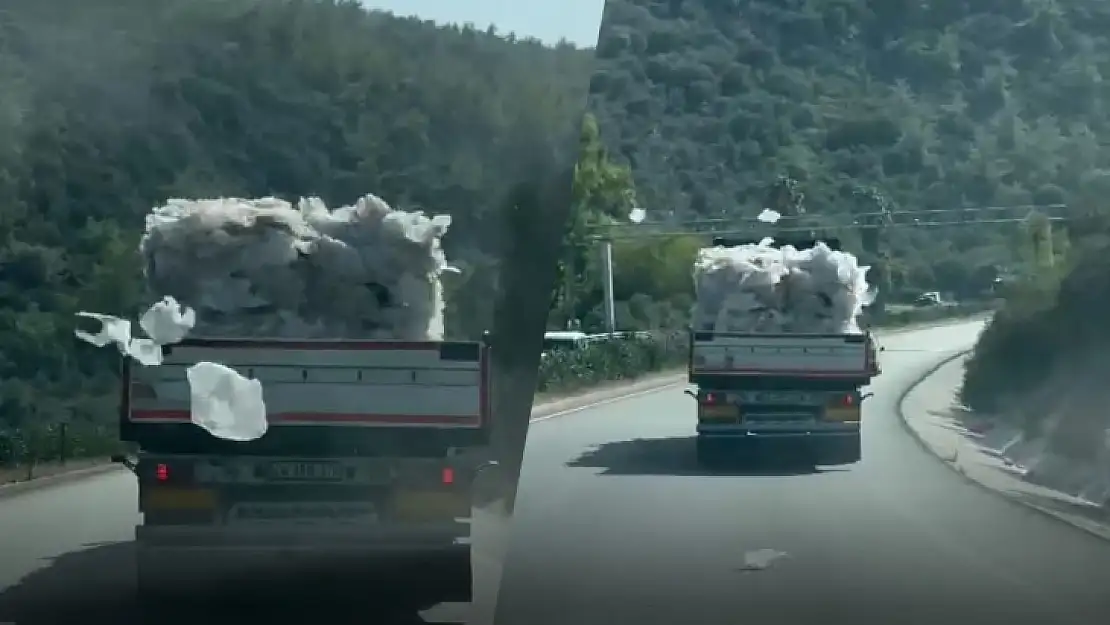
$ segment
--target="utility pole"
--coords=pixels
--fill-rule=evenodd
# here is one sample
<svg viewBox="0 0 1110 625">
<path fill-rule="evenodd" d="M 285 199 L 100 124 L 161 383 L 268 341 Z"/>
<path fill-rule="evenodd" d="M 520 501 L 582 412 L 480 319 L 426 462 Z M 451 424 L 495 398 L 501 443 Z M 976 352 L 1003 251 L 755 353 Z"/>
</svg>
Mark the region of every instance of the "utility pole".
<svg viewBox="0 0 1110 625">
<path fill-rule="evenodd" d="M 864 206 L 866 212 L 857 220 L 861 229 L 861 243 L 863 251 L 874 258 L 869 274 L 869 281 L 876 286 L 877 292 L 874 300 L 869 307 L 872 320 L 880 320 L 885 316 L 886 305 L 891 287 L 889 250 L 886 245 L 886 229 L 893 222 L 889 202 L 883 194 L 873 187 L 856 189 L 854 195 Z"/>
</svg>

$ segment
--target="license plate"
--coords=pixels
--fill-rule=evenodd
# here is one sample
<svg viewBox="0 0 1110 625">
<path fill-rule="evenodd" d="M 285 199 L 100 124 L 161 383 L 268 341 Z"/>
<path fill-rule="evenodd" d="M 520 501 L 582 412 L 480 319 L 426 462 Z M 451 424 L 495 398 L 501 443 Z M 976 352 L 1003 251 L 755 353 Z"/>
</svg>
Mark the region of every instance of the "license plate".
<svg viewBox="0 0 1110 625">
<path fill-rule="evenodd" d="M 268 479 L 274 481 L 296 481 L 329 482 L 343 481 L 345 477 L 345 469 L 340 463 L 326 462 L 274 462 L 269 464 L 265 474 Z"/>
<path fill-rule="evenodd" d="M 336 523 L 372 522 L 378 518 L 373 504 L 356 502 L 258 502 L 234 504 L 228 513 L 228 522 L 234 524 Z"/>
<path fill-rule="evenodd" d="M 800 423 L 813 423 L 815 420 L 815 415 L 807 413 L 791 413 L 783 412 L 781 413 L 749 413 L 745 415 L 745 422 L 772 423 L 789 423 L 793 424 Z"/>
<path fill-rule="evenodd" d="M 715 406 L 702 406 L 700 413 L 701 418 L 706 419 L 734 419 L 738 417 L 739 409 L 734 405 L 717 405 Z"/>
<path fill-rule="evenodd" d="M 791 405 L 798 406 L 816 404 L 820 404 L 820 398 L 813 393 L 794 391 L 751 391 L 741 393 L 739 397 L 741 404 L 766 405 Z"/>
<path fill-rule="evenodd" d="M 155 488 L 143 493 L 144 508 L 154 510 L 202 510 L 215 508 L 217 503 L 215 494 L 211 491 L 199 489 L 161 488 Z"/>
<path fill-rule="evenodd" d="M 852 408 L 830 408 L 826 410 L 825 419 L 830 421 L 849 422 L 860 421 L 860 410 L 857 406 Z"/>
<path fill-rule="evenodd" d="M 469 496 L 458 493 L 416 492 L 402 492 L 394 496 L 392 508 L 393 515 L 400 520 L 413 521 L 427 521 L 445 519 L 450 519 L 461 516 L 469 516 L 471 504 Z"/>
</svg>

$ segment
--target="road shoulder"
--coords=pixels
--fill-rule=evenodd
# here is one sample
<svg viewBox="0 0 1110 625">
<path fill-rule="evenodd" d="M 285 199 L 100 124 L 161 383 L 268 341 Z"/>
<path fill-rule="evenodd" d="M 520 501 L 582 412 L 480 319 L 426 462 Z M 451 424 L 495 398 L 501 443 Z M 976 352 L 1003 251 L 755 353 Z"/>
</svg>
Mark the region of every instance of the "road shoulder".
<svg viewBox="0 0 1110 625">
<path fill-rule="evenodd" d="M 1073 496 L 1026 482 L 1022 478 L 1022 469 L 1009 461 L 984 436 L 967 430 L 959 414 L 961 408 L 955 399 L 963 376 L 964 364 L 971 352 L 964 352 L 946 359 L 909 388 L 898 403 L 899 416 L 907 429 L 924 448 L 954 471 L 976 485 L 1104 539 L 1110 540 L 1110 525 L 1096 517 L 1089 504 Z"/>
</svg>

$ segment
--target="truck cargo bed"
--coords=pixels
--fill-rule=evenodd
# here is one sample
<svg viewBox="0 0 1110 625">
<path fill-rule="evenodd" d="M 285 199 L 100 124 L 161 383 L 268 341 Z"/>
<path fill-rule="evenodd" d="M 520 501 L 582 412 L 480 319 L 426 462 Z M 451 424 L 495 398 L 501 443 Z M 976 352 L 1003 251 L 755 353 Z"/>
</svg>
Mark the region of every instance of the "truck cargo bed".
<svg viewBox="0 0 1110 625">
<path fill-rule="evenodd" d="M 704 379 L 739 378 L 805 379 L 865 383 L 877 373 L 874 345 L 867 334 L 758 334 L 711 332 L 693 332 L 691 338 L 689 369 L 690 381 L 697 383 Z"/>
<path fill-rule="evenodd" d="M 443 447 L 467 447 L 484 444 L 488 439 L 489 409 L 489 347 L 481 342 L 414 342 L 394 341 L 190 339 L 165 348 L 165 364 L 147 368 L 125 360 L 120 420 L 121 439 L 146 448 L 175 453 L 201 453 L 334 455 L 435 454 Z M 185 370 L 201 360 L 220 363 L 261 382 L 270 429 L 261 439 L 247 443 L 221 441 L 190 422 L 190 394 Z"/>
</svg>

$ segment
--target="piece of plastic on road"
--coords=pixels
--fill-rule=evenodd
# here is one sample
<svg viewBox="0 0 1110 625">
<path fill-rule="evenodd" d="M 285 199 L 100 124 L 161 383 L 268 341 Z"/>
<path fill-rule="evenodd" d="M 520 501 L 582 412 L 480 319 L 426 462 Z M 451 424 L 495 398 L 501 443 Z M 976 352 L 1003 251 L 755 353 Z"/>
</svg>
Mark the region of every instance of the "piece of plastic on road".
<svg viewBox="0 0 1110 625">
<path fill-rule="evenodd" d="M 268 425 L 262 387 L 258 380 L 246 378 L 226 366 L 210 362 L 199 362 L 188 369 L 186 373 L 191 393 L 191 421 L 220 439 L 244 442 L 258 439 L 266 433 Z"/>
<path fill-rule="evenodd" d="M 765 548 L 747 552 L 744 555 L 743 564 L 740 570 L 751 571 L 759 571 L 767 569 L 771 567 L 773 563 L 783 558 L 788 557 L 788 553 L 772 549 Z"/>
</svg>

